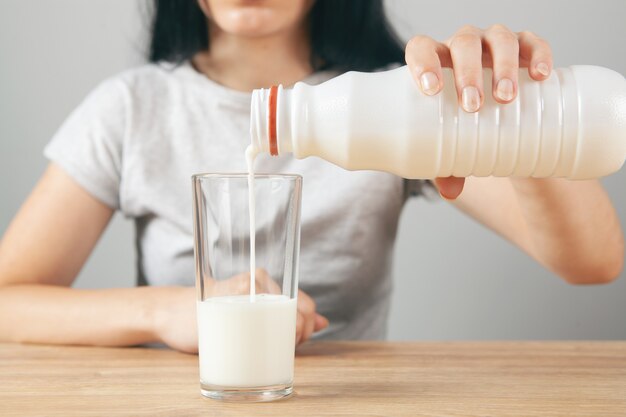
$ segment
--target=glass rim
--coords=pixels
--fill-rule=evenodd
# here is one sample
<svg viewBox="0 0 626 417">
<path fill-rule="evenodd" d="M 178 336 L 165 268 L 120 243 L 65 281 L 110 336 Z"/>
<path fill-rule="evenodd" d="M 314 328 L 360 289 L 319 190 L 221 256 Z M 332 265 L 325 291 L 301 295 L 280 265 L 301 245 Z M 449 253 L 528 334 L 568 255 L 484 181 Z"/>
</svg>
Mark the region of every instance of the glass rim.
<svg viewBox="0 0 626 417">
<path fill-rule="evenodd" d="M 219 178 L 240 179 L 247 179 L 249 174 L 241 172 L 237 172 L 233 173 L 200 173 L 192 175 L 192 180 L 196 181 L 204 179 L 215 179 Z M 270 173 L 256 173 L 255 171 L 254 176 L 255 180 L 258 179 L 276 179 L 297 180 L 302 181 L 302 175 L 289 173 L 280 174 Z"/>
</svg>

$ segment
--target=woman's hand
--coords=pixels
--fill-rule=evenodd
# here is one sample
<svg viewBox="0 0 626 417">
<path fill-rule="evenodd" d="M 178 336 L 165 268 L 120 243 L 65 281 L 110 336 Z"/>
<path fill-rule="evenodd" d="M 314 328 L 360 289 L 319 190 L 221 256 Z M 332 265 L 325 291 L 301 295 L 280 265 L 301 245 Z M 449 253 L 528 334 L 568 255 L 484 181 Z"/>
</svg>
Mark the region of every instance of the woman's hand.
<svg viewBox="0 0 626 417">
<path fill-rule="evenodd" d="M 296 345 L 306 342 L 311 336 L 315 332 L 325 329 L 329 324 L 328 319 L 316 312 L 316 305 L 312 298 L 302 291 L 300 289 L 298 293 L 297 308 L 296 337 Z"/>
<path fill-rule="evenodd" d="M 190 353 L 196 353 L 198 348 L 198 339 L 196 321 L 196 289 L 192 287 L 174 287 L 169 289 L 170 297 L 164 297 L 163 302 L 158 304 L 155 316 L 157 337 L 160 341 L 177 350 Z M 314 332 L 321 330 L 328 326 L 328 320 L 316 312 L 316 307 L 314 302 L 305 292 L 299 291 L 297 306 L 296 344 L 302 343 L 309 339 Z M 226 280 L 216 281 L 207 288 L 208 295 L 213 296 L 241 294 L 250 294 L 250 273 L 243 273 Z M 275 281 L 271 279 L 265 270 L 257 268 L 255 276 L 255 288 L 257 293 L 281 294 L 281 289 Z"/>
<path fill-rule="evenodd" d="M 193 287 L 172 287 L 168 288 L 163 288 L 158 300 L 155 300 L 154 313 L 154 318 L 155 336 L 158 341 L 167 345 L 172 348 L 182 352 L 191 353 L 197 353 L 198 349 L 198 340 L 196 318 L 196 289 Z"/>
<path fill-rule="evenodd" d="M 427 36 L 416 35 L 407 43 L 405 58 L 413 77 L 424 93 L 428 95 L 438 94 L 443 86 L 442 66 L 453 68 L 456 88 L 459 104 L 467 112 L 473 113 L 479 110 L 484 101 L 483 76 L 482 67 L 493 67 L 492 90 L 494 99 L 500 103 L 509 103 L 516 98 L 518 89 L 518 71 L 520 67 L 527 67 L 531 78 L 538 81 L 544 80 L 549 77 L 553 65 L 552 52 L 547 42 L 531 32 L 526 31 L 515 33 L 503 25 L 494 25 L 485 30 L 470 26 L 465 26 L 460 29 L 450 38 L 442 43 Z M 465 182 L 464 178 L 449 177 L 436 179 L 435 183 L 441 195 L 447 199 L 455 199 L 460 195 Z"/>
</svg>

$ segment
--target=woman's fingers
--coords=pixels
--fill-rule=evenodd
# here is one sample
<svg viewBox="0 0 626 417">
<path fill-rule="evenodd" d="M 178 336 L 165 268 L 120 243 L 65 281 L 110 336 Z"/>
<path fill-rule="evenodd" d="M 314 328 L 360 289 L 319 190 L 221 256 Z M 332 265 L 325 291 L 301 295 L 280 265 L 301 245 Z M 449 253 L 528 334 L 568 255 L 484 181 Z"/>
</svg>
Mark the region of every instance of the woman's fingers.
<svg viewBox="0 0 626 417">
<path fill-rule="evenodd" d="M 482 44 L 481 31 L 471 26 L 465 26 L 458 31 L 448 42 L 454 73 L 455 80 L 459 103 L 466 112 L 472 113 L 479 110 L 483 102 L 482 55 Z"/>
<path fill-rule="evenodd" d="M 315 315 L 315 321 L 314 332 L 316 332 L 325 329 L 329 324 L 329 320 L 325 317 L 317 313 Z"/>
<path fill-rule="evenodd" d="M 509 103 L 516 97 L 517 93 L 519 61 L 519 43 L 517 35 L 502 25 L 494 25 L 484 32 L 484 43 L 491 57 L 493 67 L 492 88 L 493 98 L 500 103 Z"/>
<path fill-rule="evenodd" d="M 317 332 L 324 329 L 328 327 L 329 323 L 328 319 L 323 316 L 319 314 L 315 313 L 313 321 L 313 331 L 307 336 L 307 317 L 302 313 L 299 310 L 297 314 L 296 331 L 296 345 L 303 343 L 309 339 L 313 333 Z"/>
<path fill-rule="evenodd" d="M 553 66 L 553 58 L 551 48 L 547 42 L 533 33 L 528 31 L 518 33 L 518 38 L 520 53 L 520 57 L 524 66 L 528 66 L 529 75 L 536 80 L 544 80 L 549 77 Z"/>
<path fill-rule="evenodd" d="M 315 327 L 316 317 L 316 307 L 315 303 L 312 298 L 305 293 L 299 289 L 298 296 L 297 309 L 299 314 L 303 319 L 303 323 L 301 327 L 301 336 L 299 342 L 300 343 L 304 342 L 309 339 L 314 331 Z"/>
<path fill-rule="evenodd" d="M 457 198 L 461 193 L 463 189 L 465 181 L 465 178 L 451 177 L 441 177 L 435 179 L 435 184 L 439 192 L 442 197 L 449 200 L 453 200 Z"/>
<path fill-rule="evenodd" d="M 447 50 L 446 46 L 426 36 L 416 36 L 408 42 L 405 51 L 405 59 L 408 66 L 414 79 L 421 89 L 424 94 L 429 95 L 437 94 L 443 86 L 443 77 L 441 69 L 442 65 L 440 54 L 447 55 Z"/>
<path fill-rule="evenodd" d="M 297 313 L 296 328 L 296 345 L 299 345 L 302 341 L 303 336 L 304 332 L 304 327 L 305 319 L 303 315 L 298 311 Z"/>
<path fill-rule="evenodd" d="M 296 340 L 297 344 L 302 343 L 308 340 L 314 332 L 320 331 L 329 325 L 328 319 L 316 312 L 316 305 L 313 299 L 304 292 L 300 290 L 298 294 L 298 314 L 296 331 L 297 335 Z"/>
<path fill-rule="evenodd" d="M 265 269 L 261 268 L 257 268 L 255 271 L 255 287 L 257 293 L 279 294 L 283 293 L 281 287 L 271 278 L 269 274 Z"/>
<path fill-rule="evenodd" d="M 508 103 L 514 100 L 518 91 L 518 71 L 520 66 L 528 66 L 530 76 L 536 80 L 543 80 L 549 77 L 553 65 L 552 52 L 547 42 L 533 33 L 527 31 L 516 34 L 502 25 L 494 25 L 485 31 L 472 26 L 465 26 L 443 44 L 427 36 L 416 36 L 408 42 L 405 52 L 405 58 L 414 79 L 424 93 L 430 95 L 437 94 L 443 87 L 442 67 L 453 67 L 459 103 L 465 111 L 472 113 L 478 111 L 484 102 L 484 93 L 482 72 L 483 66 L 493 66 L 492 92 L 495 100 L 501 103 Z"/>
</svg>

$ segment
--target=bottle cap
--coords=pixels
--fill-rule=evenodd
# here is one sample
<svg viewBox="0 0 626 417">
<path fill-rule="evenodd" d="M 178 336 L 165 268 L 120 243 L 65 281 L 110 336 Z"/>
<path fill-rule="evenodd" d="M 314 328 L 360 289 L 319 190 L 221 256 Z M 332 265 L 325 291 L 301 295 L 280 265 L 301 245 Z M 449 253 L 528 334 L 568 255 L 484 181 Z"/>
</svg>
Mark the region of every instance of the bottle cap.
<svg viewBox="0 0 626 417">
<path fill-rule="evenodd" d="M 274 156 L 278 156 L 277 133 L 276 115 L 277 109 L 277 104 L 278 86 L 271 86 L 269 91 L 268 110 L 269 117 L 268 124 L 268 129 L 269 147 L 270 155 Z"/>
</svg>

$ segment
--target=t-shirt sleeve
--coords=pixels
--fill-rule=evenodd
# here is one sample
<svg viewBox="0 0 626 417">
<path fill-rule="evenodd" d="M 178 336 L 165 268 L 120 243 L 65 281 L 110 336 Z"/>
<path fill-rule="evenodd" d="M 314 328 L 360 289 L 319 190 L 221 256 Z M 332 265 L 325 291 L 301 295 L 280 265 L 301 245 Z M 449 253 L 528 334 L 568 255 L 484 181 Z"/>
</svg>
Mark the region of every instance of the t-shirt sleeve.
<svg viewBox="0 0 626 417">
<path fill-rule="evenodd" d="M 68 117 L 44 149 L 44 155 L 52 162 L 58 165 L 89 193 L 113 209 L 119 209 L 120 205 L 119 193 L 120 189 L 124 135 L 126 123 L 127 95 L 125 86 L 121 80 L 111 79 L 102 83 L 87 96 L 84 100 Z"/>
<path fill-rule="evenodd" d="M 404 193 L 406 198 L 416 197 L 420 196 L 424 196 L 430 199 L 436 192 L 434 185 L 430 180 L 404 179 Z"/>
</svg>

